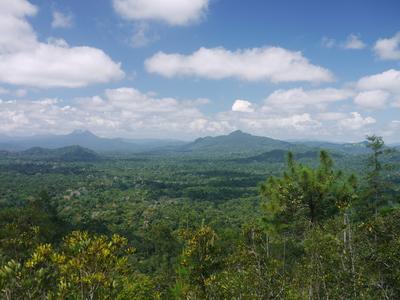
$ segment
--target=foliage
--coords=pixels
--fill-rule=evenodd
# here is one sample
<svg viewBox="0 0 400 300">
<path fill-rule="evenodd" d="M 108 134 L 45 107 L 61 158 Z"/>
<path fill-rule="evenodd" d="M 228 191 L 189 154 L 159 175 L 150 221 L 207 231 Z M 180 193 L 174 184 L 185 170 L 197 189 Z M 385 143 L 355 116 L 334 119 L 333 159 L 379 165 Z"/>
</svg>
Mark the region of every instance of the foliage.
<svg viewBox="0 0 400 300">
<path fill-rule="evenodd" d="M 199 140 L 196 147 L 205 146 L 200 156 L 157 154 L 115 155 L 106 159 L 85 161 L 45 160 L 46 154 L 35 153 L 19 157 L 7 155 L 0 157 L 0 299 L 11 299 L 400 299 L 399 248 L 400 217 L 399 208 L 400 190 L 399 155 L 388 152 L 380 137 L 371 137 L 359 154 L 328 154 L 324 151 L 314 159 L 315 150 L 304 152 L 295 151 L 289 158 L 286 168 L 282 161 L 285 150 L 234 155 L 222 152 L 217 155 L 207 155 L 207 149 L 216 139 Z M 246 137 L 237 133 L 227 139 L 236 141 Z M 371 155 L 362 154 L 370 148 Z M 255 144 L 264 143 L 256 138 Z"/>
<path fill-rule="evenodd" d="M 289 154 L 288 163 L 288 169 L 281 178 L 270 177 L 268 181 L 262 187 L 262 194 L 267 200 L 264 208 L 265 212 L 265 219 L 270 228 L 278 232 L 285 232 L 292 236 L 298 236 L 311 227 L 322 223 L 328 219 L 347 209 L 356 196 L 355 192 L 356 184 L 356 180 L 354 176 L 344 177 L 342 172 L 333 170 L 333 162 L 325 150 L 320 152 L 320 165 L 314 169 L 310 167 L 304 166 L 295 162 L 292 154 Z"/>
</svg>

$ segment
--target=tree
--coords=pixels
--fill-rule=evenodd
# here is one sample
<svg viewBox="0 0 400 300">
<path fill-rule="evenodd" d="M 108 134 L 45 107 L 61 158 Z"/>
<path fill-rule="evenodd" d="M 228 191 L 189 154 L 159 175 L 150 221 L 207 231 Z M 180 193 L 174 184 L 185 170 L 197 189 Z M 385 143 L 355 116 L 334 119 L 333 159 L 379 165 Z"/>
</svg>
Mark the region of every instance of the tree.
<svg viewBox="0 0 400 300">
<path fill-rule="evenodd" d="M 386 204 L 387 202 L 385 198 L 385 191 L 389 188 L 388 183 L 383 177 L 383 171 L 389 167 L 389 166 L 382 163 L 382 156 L 392 151 L 386 147 L 382 137 L 373 135 L 371 136 L 367 136 L 367 140 L 368 142 L 367 147 L 371 149 L 372 153 L 369 158 L 368 164 L 370 169 L 366 176 L 367 186 L 364 192 L 363 202 L 360 208 L 364 210 L 366 209 L 368 211 L 363 213 L 377 215 L 378 209 Z"/>
<path fill-rule="evenodd" d="M 270 177 L 266 183 L 261 186 L 261 193 L 266 199 L 264 207 L 265 214 L 264 219 L 270 231 L 287 234 L 293 237 L 300 236 L 308 229 L 315 226 L 320 225 L 326 220 L 347 209 L 356 196 L 355 192 L 356 186 L 356 178 L 352 175 L 345 177 L 342 172 L 333 170 L 333 162 L 326 151 L 320 151 L 320 162 L 318 167 L 314 169 L 310 167 L 304 166 L 295 162 L 291 153 L 289 153 L 288 160 L 288 167 L 281 178 Z"/>
<path fill-rule="evenodd" d="M 232 254 L 225 253 L 223 270 L 216 273 L 211 282 L 208 288 L 212 299 L 278 299 L 285 298 L 287 292 L 284 279 L 284 275 L 283 261 L 276 258 L 272 250 L 272 246 L 268 236 L 262 228 L 254 223 L 244 228 L 239 244 Z"/>
<path fill-rule="evenodd" d="M 186 294 L 186 295 L 203 298 L 208 298 L 208 286 L 213 274 L 218 270 L 220 263 L 218 255 L 219 255 L 219 250 L 216 243 L 218 237 L 211 227 L 203 225 L 188 237 L 181 256 L 180 266 L 178 270 L 178 281 L 175 287 L 175 294 L 181 296 Z"/>
<path fill-rule="evenodd" d="M 364 268 L 364 273 L 368 274 L 370 290 L 374 292 L 376 299 L 400 299 L 400 293 L 400 208 L 393 208 L 385 211 L 381 211 L 375 216 L 360 224 L 360 231 L 358 235 L 358 247 Z"/>
<path fill-rule="evenodd" d="M 347 215 L 350 205 L 357 197 L 356 190 L 358 184 L 354 175 L 346 176 L 340 171 L 334 170 L 332 160 L 326 151 L 320 151 L 319 164 L 316 168 L 301 165 L 294 160 L 293 155 L 289 153 L 287 169 L 281 178 L 272 177 L 261 187 L 261 194 L 266 198 L 264 206 L 264 220 L 269 234 L 275 237 L 275 246 L 281 246 L 280 254 L 276 254 L 283 266 L 285 279 L 291 288 L 286 288 L 287 298 L 312 299 L 329 298 L 333 295 L 341 295 L 335 284 L 345 277 L 348 282 L 353 282 L 354 274 L 351 262 L 352 253 L 345 254 L 349 224 Z M 341 228 L 333 234 L 325 230 L 326 223 L 339 218 L 344 220 L 343 223 L 345 228 Z M 337 232 L 343 232 L 343 241 L 336 236 Z"/>
<path fill-rule="evenodd" d="M 376 299 L 368 297 L 372 294 L 368 284 L 369 277 L 364 268 L 365 263 L 360 258 L 358 254 L 354 249 L 356 242 L 354 237 L 355 231 L 342 221 L 342 217 L 337 217 L 326 222 L 321 226 L 315 227 L 308 231 L 303 240 L 304 252 L 297 260 L 292 273 L 290 277 L 292 293 L 298 295 L 300 299 Z"/>
<path fill-rule="evenodd" d="M 90 235 L 86 232 L 74 231 L 66 237 L 58 250 L 50 244 L 42 244 L 38 246 L 27 260 L 21 263 L 11 260 L 0 268 L 0 291 L 6 299 L 77 299 L 81 300 L 88 299 L 154 299 L 158 296 L 154 291 L 154 286 L 150 278 L 136 271 L 128 261 L 133 252 L 133 248 L 129 247 L 125 238 L 114 234 L 111 238 L 100 235 Z"/>
</svg>

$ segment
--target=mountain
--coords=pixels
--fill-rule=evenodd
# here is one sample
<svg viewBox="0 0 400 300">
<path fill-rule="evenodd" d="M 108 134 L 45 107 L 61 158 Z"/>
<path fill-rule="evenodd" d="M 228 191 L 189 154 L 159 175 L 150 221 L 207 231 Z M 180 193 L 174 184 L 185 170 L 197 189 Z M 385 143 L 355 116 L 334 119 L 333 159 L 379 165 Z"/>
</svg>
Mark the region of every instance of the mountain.
<svg viewBox="0 0 400 300">
<path fill-rule="evenodd" d="M 180 154 L 184 153 L 196 155 L 213 155 L 248 154 L 252 155 L 259 154 L 278 149 L 283 150 L 295 150 L 299 152 L 304 152 L 317 149 L 325 149 L 333 152 L 351 154 L 363 154 L 370 153 L 367 142 L 355 143 L 336 143 L 316 141 L 302 141 L 290 142 L 259 136 L 252 135 L 238 130 L 226 135 L 199 138 L 192 142 L 185 142 L 177 140 L 167 139 L 138 139 L 106 138 L 100 137 L 86 130 L 77 130 L 69 134 L 65 135 L 34 136 L 24 138 L 0 137 L 0 150 L 4 150 L 16 152 L 26 150 L 35 147 L 54 149 L 76 145 L 99 152 L 142 153 L 159 155 L 172 154 Z"/>
<path fill-rule="evenodd" d="M 220 136 L 199 138 L 192 142 L 180 147 L 180 151 L 194 153 L 211 153 L 220 154 L 245 153 L 267 151 L 275 149 L 289 149 L 293 147 L 291 143 L 266 137 L 256 136 L 238 130 L 233 132 L 228 135 L 224 135 Z"/>
<path fill-rule="evenodd" d="M 21 159 L 38 160 L 54 161 L 67 162 L 92 162 L 101 160 L 101 157 L 95 152 L 89 149 L 78 146 L 69 146 L 61 148 L 53 149 L 48 149 L 39 147 L 35 147 L 19 152 L 8 153 L 8 156 Z"/>
<path fill-rule="evenodd" d="M 175 146 L 181 146 L 182 142 L 166 140 L 136 140 L 126 140 L 119 138 L 105 138 L 99 137 L 87 130 L 76 130 L 71 133 L 66 135 L 37 136 L 25 138 L 4 138 L 0 139 L 0 150 L 16 151 L 20 151 L 35 147 L 39 147 L 53 149 L 76 145 L 96 151 L 101 152 L 142 152 L 159 148 Z"/>
</svg>

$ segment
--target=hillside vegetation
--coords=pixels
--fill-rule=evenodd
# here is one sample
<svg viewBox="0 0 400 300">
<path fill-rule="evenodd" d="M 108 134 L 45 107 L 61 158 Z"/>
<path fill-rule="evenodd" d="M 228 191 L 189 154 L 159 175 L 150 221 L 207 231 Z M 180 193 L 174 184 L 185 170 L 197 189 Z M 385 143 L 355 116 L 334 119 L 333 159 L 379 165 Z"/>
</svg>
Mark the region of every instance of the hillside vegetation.
<svg viewBox="0 0 400 300">
<path fill-rule="evenodd" d="M 185 151 L 195 151 L 198 146 L 202 149 L 200 155 L 172 155 L 169 149 L 166 154 L 105 155 L 77 146 L 55 149 L 34 148 L 20 152 L 1 152 L 0 160 L 0 299 L 400 299 L 400 158 L 399 153 L 385 146 L 381 138 L 371 135 L 365 145 L 368 152 L 359 154 L 300 147 L 292 148 L 290 142 L 268 141 L 282 148 L 268 150 L 262 140 L 236 132 L 222 138 L 207 138 L 190 145 Z M 263 146 L 235 155 L 222 152 L 224 143 L 242 144 L 247 138 Z"/>
</svg>

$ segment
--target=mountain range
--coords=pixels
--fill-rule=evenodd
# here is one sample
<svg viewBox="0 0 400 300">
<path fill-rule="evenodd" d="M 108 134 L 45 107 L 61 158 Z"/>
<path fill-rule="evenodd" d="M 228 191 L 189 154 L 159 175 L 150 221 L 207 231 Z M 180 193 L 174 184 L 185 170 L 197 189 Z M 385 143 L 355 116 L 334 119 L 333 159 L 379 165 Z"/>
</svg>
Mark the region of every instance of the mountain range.
<svg viewBox="0 0 400 300">
<path fill-rule="evenodd" d="M 54 149 L 76 145 L 99 152 L 141 152 L 162 148 L 175 147 L 184 144 L 184 142 L 172 140 L 163 140 L 145 139 L 131 140 L 119 138 L 105 138 L 97 136 L 91 132 L 86 130 L 76 130 L 71 133 L 66 135 L 35 136 L 26 138 L 0 137 L 0 150 L 15 151 L 22 151 L 34 147 L 40 147 L 50 149 Z"/>
<path fill-rule="evenodd" d="M 106 138 L 100 137 L 86 130 L 77 130 L 69 134 L 63 135 L 35 136 L 26 138 L 0 137 L 0 150 L 11 151 L 23 151 L 37 147 L 50 149 L 54 149 L 72 146 L 76 145 L 85 148 L 98 152 L 150 153 L 162 153 L 167 152 L 171 153 L 206 154 L 250 154 L 257 155 L 275 150 L 296 151 L 305 152 L 317 149 L 326 149 L 336 153 L 359 154 L 366 153 L 369 151 L 366 142 L 354 143 L 348 143 L 310 142 L 290 142 L 259 136 L 252 135 L 238 130 L 226 135 L 222 135 L 214 137 L 209 136 L 197 139 L 191 142 L 185 142 L 177 140 L 167 139 L 169 140 L 143 139 L 131 140 L 119 138 Z"/>
</svg>

